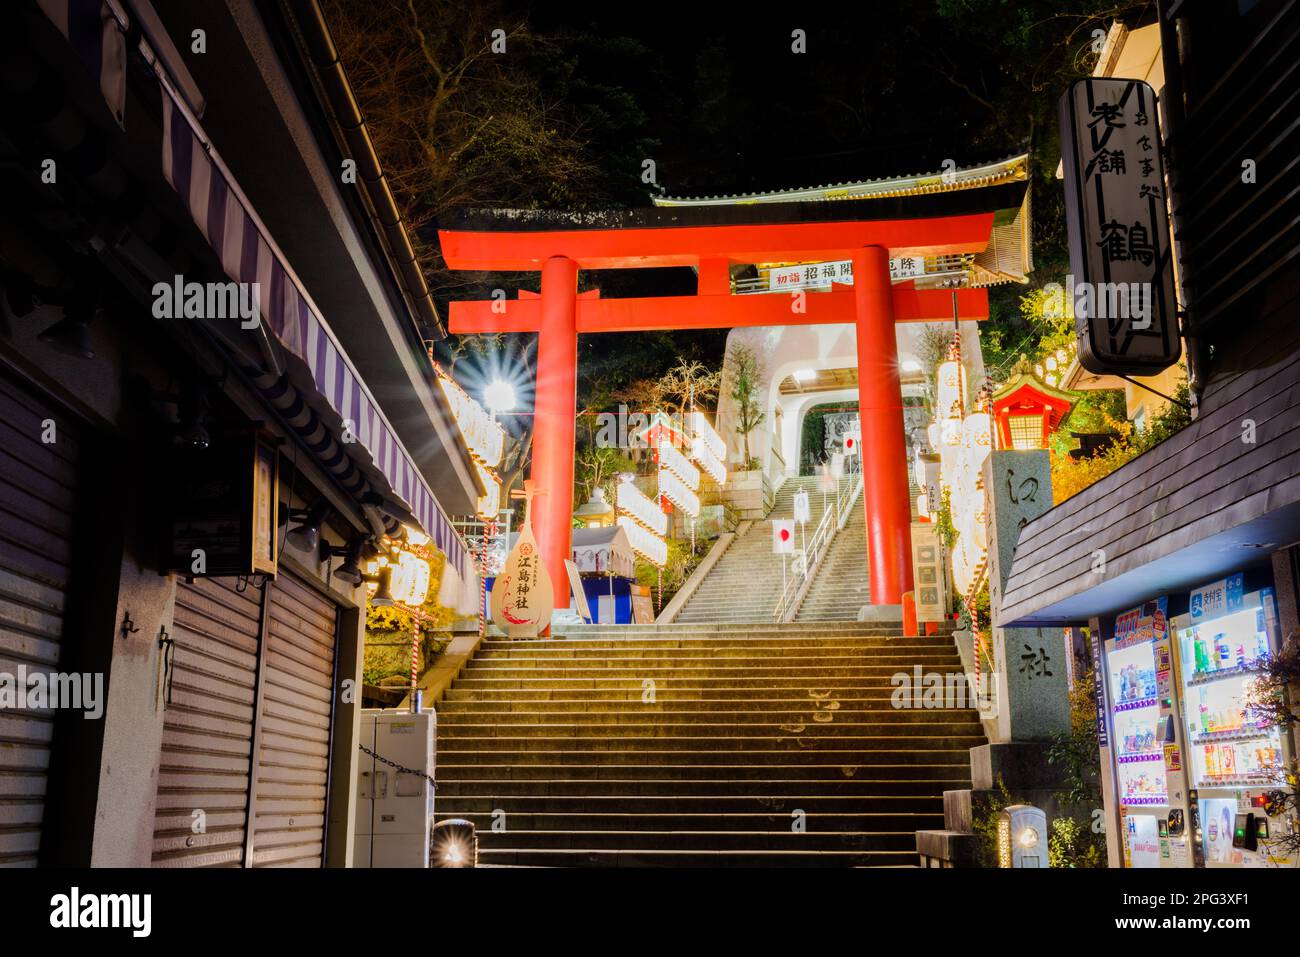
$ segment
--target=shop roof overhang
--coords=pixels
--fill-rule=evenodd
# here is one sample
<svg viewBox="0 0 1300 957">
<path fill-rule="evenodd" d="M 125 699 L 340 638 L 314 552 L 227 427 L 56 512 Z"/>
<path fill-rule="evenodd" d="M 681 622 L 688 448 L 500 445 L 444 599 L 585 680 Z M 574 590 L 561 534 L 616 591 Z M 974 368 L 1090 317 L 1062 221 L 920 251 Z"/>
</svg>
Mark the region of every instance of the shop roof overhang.
<svg viewBox="0 0 1300 957">
<path fill-rule="evenodd" d="M 321 145 L 332 136 L 301 70 L 296 51 L 273 41 L 263 18 L 252 5 L 229 5 L 219 0 L 197 0 L 193 3 L 157 6 L 169 34 L 181 49 L 189 49 L 191 29 L 205 29 L 209 44 L 223 49 L 220 57 L 189 57 L 186 62 L 200 88 L 208 94 L 202 123 L 313 298 L 327 307 L 326 318 L 444 510 L 451 514 L 473 514 L 481 491 L 474 467 L 448 405 L 421 354 L 422 344 L 400 293 L 400 284 L 384 267 L 380 247 L 358 198 L 347 196 L 339 184 L 338 169 Z"/>
<path fill-rule="evenodd" d="M 848 209 L 842 204 L 812 202 L 759 204 L 748 206 L 667 207 L 578 213 L 518 210 L 460 210 L 443 219 L 439 233 L 445 260 L 451 269 L 493 271 L 537 271 L 546 260 L 558 255 L 572 258 L 583 269 L 699 266 L 702 260 L 719 259 L 736 263 L 817 261 L 845 258 L 866 245 L 886 246 L 894 255 L 936 255 L 980 252 L 987 248 L 994 223 L 1014 216 L 1024 198 L 1025 183 L 1012 183 L 984 189 L 882 199 Z"/>
<path fill-rule="evenodd" d="M 1088 581 L 1097 576 L 1084 573 L 1072 584 L 1006 606 L 1000 624 L 1006 627 L 1082 625 L 1092 617 L 1108 618 L 1158 596 L 1188 591 L 1265 560 L 1274 551 L 1300 539 L 1300 503 L 1294 503 L 1236 527 L 1189 543 L 1184 547 L 1136 566 L 1090 587 Z"/>
</svg>

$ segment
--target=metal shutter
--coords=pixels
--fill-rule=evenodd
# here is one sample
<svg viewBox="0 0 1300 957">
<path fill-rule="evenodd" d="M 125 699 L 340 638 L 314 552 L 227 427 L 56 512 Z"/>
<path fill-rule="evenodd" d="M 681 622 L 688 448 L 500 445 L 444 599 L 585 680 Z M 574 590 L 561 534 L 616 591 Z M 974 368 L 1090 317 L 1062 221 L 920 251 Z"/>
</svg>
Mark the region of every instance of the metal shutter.
<svg viewBox="0 0 1300 957">
<path fill-rule="evenodd" d="M 337 606 L 283 566 L 270 590 L 267 651 L 258 742 L 258 765 L 254 794 L 253 866 L 321 867 L 323 857 L 337 627 Z"/>
<path fill-rule="evenodd" d="M 239 579 L 213 578 L 178 583 L 173 627 L 175 644 L 170 687 L 170 703 L 166 707 L 158 783 L 153 855 L 153 866 L 175 867 L 241 866 L 245 848 L 262 604 L 262 588 L 248 580 L 241 591 Z M 194 833 L 195 810 L 203 810 L 207 833 Z"/>
<path fill-rule="evenodd" d="M 77 437 L 73 424 L 22 388 L 0 377 L 0 671 L 16 677 L 22 665 L 30 673 L 56 671 L 61 657 L 65 595 L 73 549 L 72 533 L 78 453 Z M 51 711 L 0 711 L 0 866 L 35 866 L 39 850 L 54 720 Z M 54 419 L 56 442 L 42 443 L 43 421 Z"/>
</svg>

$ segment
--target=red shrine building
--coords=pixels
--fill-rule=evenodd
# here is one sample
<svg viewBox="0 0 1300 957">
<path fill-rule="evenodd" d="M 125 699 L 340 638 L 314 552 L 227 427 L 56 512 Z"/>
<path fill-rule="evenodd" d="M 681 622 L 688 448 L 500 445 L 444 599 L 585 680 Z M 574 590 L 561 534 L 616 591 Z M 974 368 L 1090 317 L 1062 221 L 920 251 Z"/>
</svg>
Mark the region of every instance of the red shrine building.
<svg viewBox="0 0 1300 957">
<path fill-rule="evenodd" d="M 565 581 L 564 560 L 571 552 L 578 334 L 676 329 L 841 326 L 853 331 L 852 355 L 844 358 L 856 374 L 871 605 L 899 605 L 912 586 L 910 530 L 912 511 L 898 342 L 900 324 L 977 322 L 988 317 L 987 285 L 1026 280 L 1029 262 L 1028 158 L 1023 155 L 980 166 L 921 175 L 739 196 L 655 199 L 655 208 L 598 212 L 465 210 L 446 221 L 439 235 L 447 265 L 455 270 L 536 272 L 540 292 L 521 292 L 517 299 L 452 302 L 448 319 L 450 333 L 537 332 L 538 338 L 535 427 L 531 477 L 539 491 L 531 522 L 552 581 Z M 699 276 L 695 295 L 605 299 L 595 287 L 579 292 L 580 271 L 688 266 Z M 556 589 L 556 606 L 567 606 L 566 592 Z"/>
</svg>

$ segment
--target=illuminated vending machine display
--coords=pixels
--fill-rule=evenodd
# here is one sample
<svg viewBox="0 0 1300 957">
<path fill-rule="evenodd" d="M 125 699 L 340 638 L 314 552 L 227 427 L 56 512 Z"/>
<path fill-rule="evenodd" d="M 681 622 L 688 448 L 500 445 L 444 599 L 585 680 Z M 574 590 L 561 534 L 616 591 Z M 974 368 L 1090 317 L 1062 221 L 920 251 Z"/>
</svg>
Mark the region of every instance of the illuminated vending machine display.
<svg viewBox="0 0 1300 957">
<path fill-rule="evenodd" d="M 1198 831 L 1198 859 L 1206 867 L 1295 867 L 1295 861 L 1269 848 L 1269 837 L 1291 826 L 1285 815 L 1276 813 L 1289 759 L 1284 736 L 1250 707 L 1258 671 L 1279 646 L 1279 627 L 1273 590 L 1269 587 L 1245 594 L 1241 573 L 1192 591 L 1188 613 L 1174 622 L 1179 648 L 1183 723 L 1189 752 L 1188 770 Z"/>
<path fill-rule="evenodd" d="M 1116 617 L 1114 637 L 1105 643 L 1105 669 L 1109 715 L 1113 789 L 1118 805 L 1118 817 L 1124 866 L 1136 868 L 1184 867 L 1193 865 L 1187 828 L 1187 800 L 1173 670 L 1173 651 L 1164 598 L 1158 598 Z"/>
</svg>

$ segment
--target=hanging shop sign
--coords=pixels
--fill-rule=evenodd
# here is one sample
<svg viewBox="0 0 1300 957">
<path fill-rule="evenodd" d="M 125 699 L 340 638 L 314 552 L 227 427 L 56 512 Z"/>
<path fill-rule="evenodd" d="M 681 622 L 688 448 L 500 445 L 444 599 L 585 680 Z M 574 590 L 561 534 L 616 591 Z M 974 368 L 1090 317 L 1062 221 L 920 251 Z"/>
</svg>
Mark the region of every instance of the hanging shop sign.
<svg viewBox="0 0 1300 957">
<path fill-rule="evenodd" d="M 275 576 L 278 559 L 278 451 L 274 439 L 260 433 L 213 437 L 205 450 L 172 449 L 170 492 L 165 530 L 164 569 L 192 578 L 260 574 Z"/>
<path fill-rule="evenodd" d="M 1080 365 L 1094 374 L 1153 374 L 1176 363 L 1181 353 L 1156 95 L 1151 85 L 1139 80 L 1095 77 L 1074 81 L 1059 102 L 1058 115 L 1062 148 L 1071 273 L 1063 294 L 1074 307 Z"/>
</svg>

